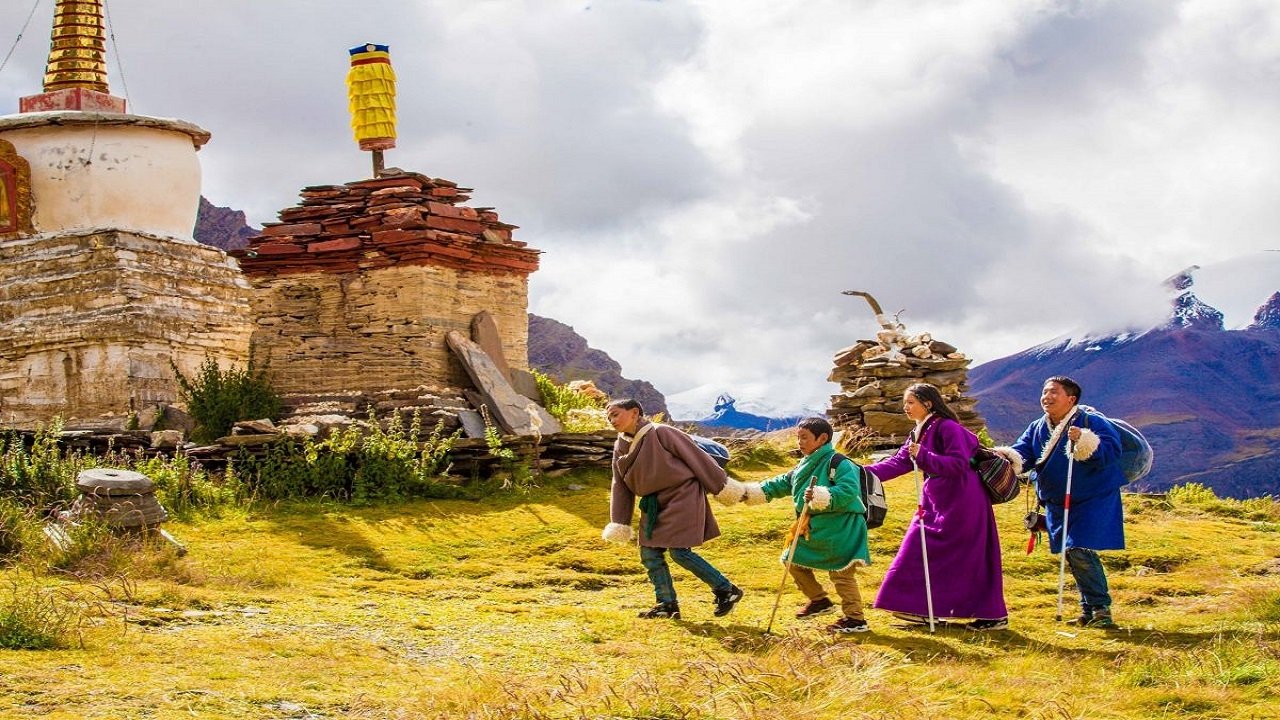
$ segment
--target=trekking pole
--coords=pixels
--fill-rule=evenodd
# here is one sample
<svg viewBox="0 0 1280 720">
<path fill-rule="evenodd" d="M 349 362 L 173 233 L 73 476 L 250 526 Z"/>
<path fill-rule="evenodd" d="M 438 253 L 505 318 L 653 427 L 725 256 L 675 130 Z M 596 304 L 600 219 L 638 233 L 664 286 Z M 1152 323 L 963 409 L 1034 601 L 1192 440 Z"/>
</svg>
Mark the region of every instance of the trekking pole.
<svg viewBox="0 0 1280 720">
<path fill-rule="evenodd" d="M 801 532 L 807 520 L 809 511 L 807 499 L 801 513 L 795 524 L 793 536 L 789 547 L 782 577 L 776 596 L 765 633 L 770 633 L 772 624 L 775 618 L 790 569 Z M 814 475 L 810 480 L 806 489 L 812 488 L 818 479 Z"/>
<path fill-rule="evenodd" d="M 919 527 L 924 571 L 927 607 L 930 632 L 936 632 L 931 586 L 931 582 L 926 543 L 926 536 L 924 522 L 923 499 L 923 485 L 919 468 L 914 455 L 912 455 L 913 475 L 916 485 L 918 499 L 917 516 L 917 523 Z M 909 437 L 910 441 L 915 441 L 914 432 Z"/>
<path fill-rule="evenodd" d="M 1056 620 L 1060 622 L 1062 618 L 1064 589 L 1065 583 L 1065 569 L 1067 553 L 1067 537 L 1069 517 L 1071 502 L 1071 491 L 1074 461 L 1073 443 L 1068 440 L 1066 447 L 1068 458 L 1068 466 L 1064 501 L 1064 505 L 1059 576 L 1057 602 Z"/>
</svg>

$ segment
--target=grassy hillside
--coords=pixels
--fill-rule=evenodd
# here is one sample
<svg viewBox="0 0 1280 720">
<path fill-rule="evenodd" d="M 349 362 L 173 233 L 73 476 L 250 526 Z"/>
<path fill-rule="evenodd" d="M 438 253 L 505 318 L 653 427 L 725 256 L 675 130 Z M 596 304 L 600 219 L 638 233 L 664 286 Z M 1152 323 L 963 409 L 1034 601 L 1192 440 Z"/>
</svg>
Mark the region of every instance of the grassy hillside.
<svg viewBox="0 0 1280 720">
<path fill-rule="evenodd" d="M 712 618 L 710 591 L 680 569 L 674 569 L 686 619 L 675 622 L 636 619 L 654 600 L 634 549 L 608 546 L 598 538 L 606 518 L 608 477 L 597 472 L 547 482 L 539 490 L 481 502 L 437 501 L 373 508 L 310 504 L 268 506 L 168 527 L 191 548 L 186 558 L 162 549 L 93 570 L 92 558 L 51 579 L 14 568 L 0 572 L 0 608 L 21 599 L 79 611 L 78 646 L 58 650 L 0 651 L 0 716 L 57 718 L 965 718 L 983 715 L 1033 718 L 1276 718 L 1280 702 L 1280 514 L 1270 502 L 1233 503 L 1190 491 L 1162 500 L 1128 497 L 1130 551 L 1107 554 L 1121 631 L 1081 630 L 1054 621 L 1057 562 L 1041 550 L 1026 557 L 1021 501 L 999 508 L 1012 627 L 997 633 L 901 628 L 885 613 L 869 611 L 873 633 L 834 638 L 820 631 L 834 616 L 799 622 L 791 614 L 801 599 L 790 582 L 772 636 L 762 634 L 782 571 L 776 560 L 788 520 L 783 504 L 717 510 L 725 535 L 703 549 L 748 595 L 728 618 Z M 911 481 L 890 482 L 891 520 L 873 535 L 874 566 L 862 576 L 863 595 L 870 602 L 914 506 Z"/>
</svg>

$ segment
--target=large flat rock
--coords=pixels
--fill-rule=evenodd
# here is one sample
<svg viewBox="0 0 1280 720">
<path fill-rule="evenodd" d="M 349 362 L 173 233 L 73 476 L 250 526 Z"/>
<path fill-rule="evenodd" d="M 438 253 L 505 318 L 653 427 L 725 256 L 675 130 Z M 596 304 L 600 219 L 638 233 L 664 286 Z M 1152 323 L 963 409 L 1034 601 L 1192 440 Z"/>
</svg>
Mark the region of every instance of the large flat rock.
<svg viewBox="0 0 1280 720">
<path fill-rule="evenodd" d="M 564 428 L 542 406 L 516 392 L 499 368 L 481 347 L 456 330 L 446 333 L 446 343 L 460 361 L 471 379 L 484 398 L 485 404 L 496 422 L 504 431 L 517 435 L 548 435 L 560 432 Z"/>
</svg>

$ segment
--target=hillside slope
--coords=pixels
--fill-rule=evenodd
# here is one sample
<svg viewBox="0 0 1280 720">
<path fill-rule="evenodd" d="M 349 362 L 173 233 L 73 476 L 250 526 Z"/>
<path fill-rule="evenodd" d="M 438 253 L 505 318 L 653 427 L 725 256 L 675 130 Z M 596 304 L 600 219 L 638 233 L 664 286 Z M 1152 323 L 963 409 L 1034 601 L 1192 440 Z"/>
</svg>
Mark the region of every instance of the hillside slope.
<svg viewBox="0 0 1280 720">
<path fill-rule="evenodd" d="M 629 379 L 622 376 L 620 364 L 603 351 L 594 348 L 570 326 L 552 319 L 529 314 L 528 358 L 530 367 L 544 373 L 560 382 L 575 380 L 590 380 L 611 398 L 634 398 L 642 404 L 648 414 L 667 413 L 666 398 L 647 381 Z"/>
<path fill-rule="evenodd" d="M 1237 331 L 1207 330 L 1192 327 L 1152 331 L 1138 337 L 1041 347 L 981 365 L 970 372 L 971 383 L 992 436 L 1001 442 L 1011 442 L 1041 411 L 1037 401 L 1044 378 L 1059 374 L 1071 376 L 1084 387 L 1083 402 L 1138 426 L 1156 449 L 1156 460 L 1151 475 L 1141 483 L 1145 489 L 1162 489 L 1192 480 L 1211 486 L 1220 494 L 1236 498 L 1268 494 L 1280 496 L 1280 358 L 1280 329 L 1260 328 Z"/>
</svg>

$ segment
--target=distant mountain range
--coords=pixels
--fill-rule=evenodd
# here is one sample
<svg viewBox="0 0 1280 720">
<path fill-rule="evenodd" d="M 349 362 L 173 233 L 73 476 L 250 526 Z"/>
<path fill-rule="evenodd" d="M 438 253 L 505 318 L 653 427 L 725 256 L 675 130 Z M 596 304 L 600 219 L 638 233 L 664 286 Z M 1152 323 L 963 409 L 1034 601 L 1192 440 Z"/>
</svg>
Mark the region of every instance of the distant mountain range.
<svg viewBox="0 0 1280 720">
<path fill-rule="evenodd" d="M 1153 471 L 1134 489 L 1159 490 L 1195 481 L 1213 488 L 1219 495 L 1233 497 L 1280 496 L 1280 292 L 1276 292 L 1257 309 L 1252 323 L 1240 329 L 1224 329 L 1223 314 L 1194 295 L 1190 271 L 1170 281 L 1179 292 L 1168 323 L 1142 332 L 1054 341 L 972 369 L 968 380 L 993 437 L 1004 444 L 1015 440 L 1029 422 L 1043 413 L 1038 404 L 1042 381 L 1053 375 L 1069 375 L 1083 386 L 1082 403 L 1136 425 L 1156 449 Z"/>
<path fill-rule="evenodd" d="M 665 397 L 647 381 L 626 379 L 621 374 L 621 365 L 604 352 L 593 348 L 573 328 L 558 321 L 529 314 L 528 357 L 530 367 L 539 371 L 560 382 L 575 380 L 590 380 L 601 390 L 612 398 L 632 398 L 641 403 L 647 414 L 668 413 Z"/>
<path fill-rule="evenodd" d="M 721 395 L 716 399 L 712 414 L 692 422 L 700 427 L 703 432 L 715 434 L 727 431 L 744 430 L 770 431 L 794 426 L 801 418 L 800 416 L 779 418 L 762 416 L 738 410 L 735 406 L 737 401 L 730 395 L 726 393 Z"/>
<path fill-rule="evenodd" d="M 201 195 L 194 234 L 194 238 L 199 242 L 226 250 L 239 249 L 246 246 L 248 238 L 258 234 L 259 230 L 249 226 L 244 212 L 214 205 Z"/>
</svg>

